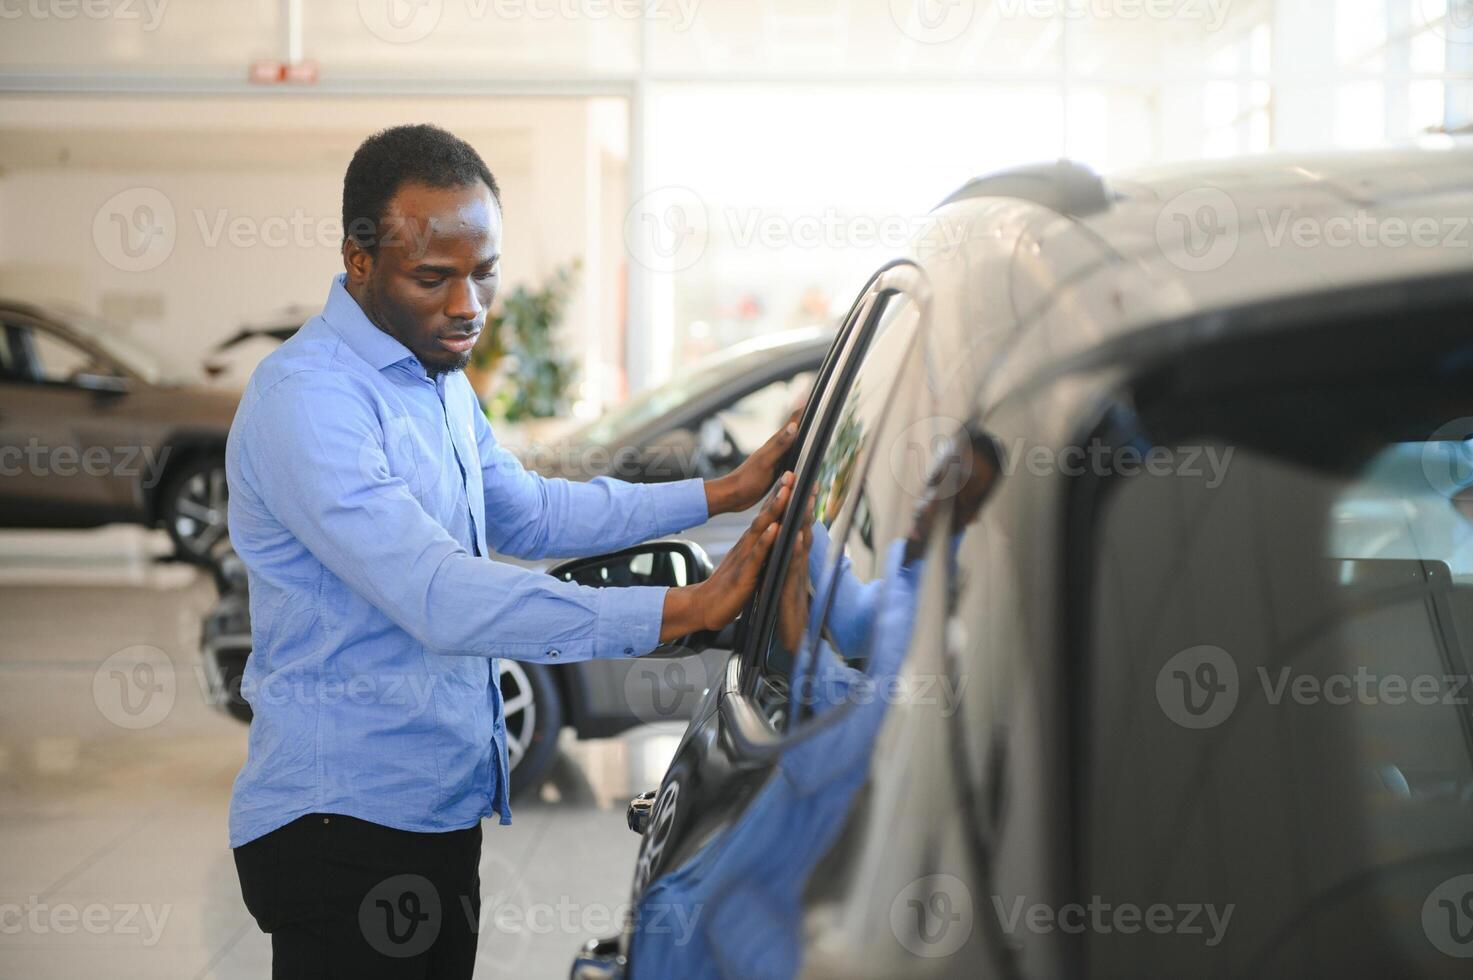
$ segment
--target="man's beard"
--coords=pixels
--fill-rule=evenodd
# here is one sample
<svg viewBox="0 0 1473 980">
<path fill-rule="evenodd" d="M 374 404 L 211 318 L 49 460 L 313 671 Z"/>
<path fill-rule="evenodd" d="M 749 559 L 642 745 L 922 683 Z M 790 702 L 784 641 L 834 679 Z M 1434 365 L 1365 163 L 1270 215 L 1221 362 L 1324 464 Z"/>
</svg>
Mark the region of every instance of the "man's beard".
<svg viewBox="0 0 1473 980">
<path fill-rule="evenodd" d="M 472 352 L 468 351 L 456 356 L 454 363 L 448 364 L 428 364 L 424 366 L 428 375 L 431 379 L 461 371 L 468 365 L 472 358 Z"/>
</svg>

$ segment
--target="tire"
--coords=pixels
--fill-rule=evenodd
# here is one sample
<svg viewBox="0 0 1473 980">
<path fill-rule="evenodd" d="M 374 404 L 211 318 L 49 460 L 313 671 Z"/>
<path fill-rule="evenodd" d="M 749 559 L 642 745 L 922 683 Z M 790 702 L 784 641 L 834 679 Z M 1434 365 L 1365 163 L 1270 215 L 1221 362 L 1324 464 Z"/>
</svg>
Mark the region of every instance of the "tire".
<svg viewBox="0 0 1473 980">
<path fill-rule="evenodd" d="M 498 658 L 499 681 L 506 709 L 507 749 L 510 768 L 511 798 L 515 799 L 535 792 L 543 783 L 556 756 L 558 736 L 563 725 L 563 708 L 556 684 L 547 667 Z M 523 699 L 524 690 L 531 696 Z"/>
<path fill-rule="evenodd" d="M 170 535 L 178 558 L 195 564 L 208 565 L 212 550 L 227 533 L 227 510 L 228 492 L 223 454 L 208 453 L 186 460 L 166 481 L 161 498 L 159 512 L 161 522 Z"/>
</svg>

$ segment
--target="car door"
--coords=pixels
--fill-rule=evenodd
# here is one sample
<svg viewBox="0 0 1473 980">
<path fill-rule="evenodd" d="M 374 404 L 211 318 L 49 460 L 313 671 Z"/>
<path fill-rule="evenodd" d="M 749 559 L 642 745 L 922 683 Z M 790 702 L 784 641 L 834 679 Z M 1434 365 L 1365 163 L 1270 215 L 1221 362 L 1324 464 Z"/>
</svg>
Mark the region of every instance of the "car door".
<svg viewBox="0 0 1473 980">
<path fill-rule="evenodd" d="M 763 930 L 795 902 L 799 878 L 757 874 L 780 891 L 742 897 L 740 883 L 754 880 L 740 865 L 744 856 L 770 850 L 781 839 L 804 841 L 802 829 L 773 818 L 767 787 L 783 786 L 796 766 L 822 765 L 822 724 L 801 725 L 791 708 L 794 656 L 779 640 L 778 603 L 787 574 L 810 575 L 789 560 L 794 536 L 807 521 L 834 521 L 872 463 L 889 474 L 895 433 L 882 435 L 896 386 L 912 391 L 925 370 L 914 341 L 924 316 L 924 278 L 918 267 L 902 262 L 882 270 L 858 301 L 807 408 L 796 463 L 796 493 L 757 595 L 743 615 L 737 651 L 683 740 L 653 806 L 636 870 L 635 885 L 641 924 L 631 945 L 636 975 L 679 974 L 708 958 L 735 956 L 754 970 L 747 958 L 756 934 L 739 928 L 712 930 L 715 920 L 736 923 L 749 914 L 764 921 L 753 926 Z M 648 924 L 664 910 L 692 907 L 708 909 L 703 943 L 674 943 Z M 878 530 L 872 514 L 858 518 L 870 534 Z M 737 941 L 739 948 L 714 948 L 728 940 Z"/>
<path fill-rule="evenodd" d="M 3 494 L 7 523 L 22 526 L 90 526 L 109 521 L 134 519 L 141 511 L 137 474 L 140 458 L 136 427 L 128 412 L 129 388 L 137 382 L 99 352 L 28 318 L 12 317 L 3 324 L 9 363 L 0 381 L 0 461 L 4 466 Z"/>
</svg>

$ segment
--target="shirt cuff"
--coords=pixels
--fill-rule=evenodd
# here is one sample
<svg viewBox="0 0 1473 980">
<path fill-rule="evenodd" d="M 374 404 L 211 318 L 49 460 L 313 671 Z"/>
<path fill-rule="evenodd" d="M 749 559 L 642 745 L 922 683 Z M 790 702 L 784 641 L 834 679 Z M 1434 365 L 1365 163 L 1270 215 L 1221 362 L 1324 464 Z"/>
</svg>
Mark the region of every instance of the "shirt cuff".
<svg viewBox="0 0 1473 980">
<path fill-rule="evenodd" d="M 663 609 L 667 587 L 636 586 L 603 588 L 599 590 L 599 606 L 594 658 L 619 658 L 639 656 L 650 652 L 658 646 L 663 620 Z"/>
<path fill-rule="evenodd" d="M 678 532 L 707 523 L 709 516 L 704 479 L 690 479 L 673 482 L 648 485 L 654 496 L 654 511 L 658 535 L 664 535 Z"/>
</svg>

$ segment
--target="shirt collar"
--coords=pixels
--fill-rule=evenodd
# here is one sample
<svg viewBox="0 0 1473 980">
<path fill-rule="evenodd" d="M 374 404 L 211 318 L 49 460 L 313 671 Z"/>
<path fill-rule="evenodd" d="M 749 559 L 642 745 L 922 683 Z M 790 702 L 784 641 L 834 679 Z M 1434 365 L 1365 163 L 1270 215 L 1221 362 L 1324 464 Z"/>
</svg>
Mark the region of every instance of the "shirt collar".
<svg viewBox="0 0 1473 980">
<path fill-rule="evenodd" d="M 412 352 L 396 339 L 374 325 L 346 289 L 346 274 L 340 273 L 334 279 L 322 315 L 324 319 L 363 360 L 378 371 L 407 359 L 415 360 Z"/>
</svg>

